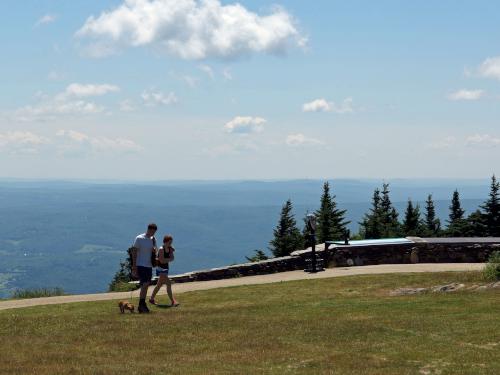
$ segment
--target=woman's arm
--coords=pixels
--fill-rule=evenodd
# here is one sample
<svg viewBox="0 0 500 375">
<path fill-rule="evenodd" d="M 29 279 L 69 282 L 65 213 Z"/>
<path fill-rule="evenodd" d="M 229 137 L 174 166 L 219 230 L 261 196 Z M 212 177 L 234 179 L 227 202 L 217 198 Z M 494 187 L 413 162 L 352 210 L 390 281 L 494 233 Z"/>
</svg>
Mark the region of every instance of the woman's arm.
<svg viewBox="0 0 500 375">
<path fill-rule="evenodd" d="M 175 259 L 174 254 L 174 250 L 170 250 L 169 253 L 169 257 L 167 258 L 167 262 L 171 262 Z"/>
<path fill-rule="evenodd" d="M 167 260 L 165 259 L 164 255 L 164 251 L 163 247 L 161 247 L 158 252 L 158 259 L 160 263 L 165 264 Z"/>
</svg>

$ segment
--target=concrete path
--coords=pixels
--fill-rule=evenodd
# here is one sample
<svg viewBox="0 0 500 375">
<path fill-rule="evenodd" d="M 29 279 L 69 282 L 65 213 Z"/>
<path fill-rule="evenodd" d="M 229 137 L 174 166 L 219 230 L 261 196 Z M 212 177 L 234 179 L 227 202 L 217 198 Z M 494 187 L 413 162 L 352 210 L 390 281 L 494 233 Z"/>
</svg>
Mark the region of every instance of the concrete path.
<svg viewBox="0 0 500 375">
<path fill-rule="evenodd" d="M 302 271 L 294 271 L 271 274 L 220 280 L 174 284 L 173 289 L 174 295 L 187 292 L 193 291 L 236 286 L 262 284 L 296 280 L 313 279 L 359 275 L 376 274 L 399 273 L 426 272 L 467 271 L 477 271 L 483 269 L 484 263 L 432 263 L 430 264 L 394 264 L 339 268 L 332 268 L 316 274 L 309 274 Z M 45 305 L 81 302 L 111 300 L 138 298 L 138 291 L 133 292 L 122 292 L 74 295 L 51 297 L 4 301 L 0 302 L 0 310 Z M 165 287 L 162 287 L 160 294 L 165 294 Z"/>
</svg>

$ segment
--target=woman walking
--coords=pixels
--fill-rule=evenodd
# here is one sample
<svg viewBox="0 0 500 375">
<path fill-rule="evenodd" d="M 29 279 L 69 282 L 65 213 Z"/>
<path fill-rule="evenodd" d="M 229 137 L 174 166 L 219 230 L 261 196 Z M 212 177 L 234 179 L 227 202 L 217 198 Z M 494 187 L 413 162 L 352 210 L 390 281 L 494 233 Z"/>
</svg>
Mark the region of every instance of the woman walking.
<svg viewBox="0 0 500 375">
<path fill-rule="evenodd" d="M 156 304 L 155 297 L 158 292 L 163 285 L 166 284 L 167 293 L 171 303 L 171 306 L 177 306 L 180 304 L 174 299 L 172 291 L 171 282 L 168 277 L 169 267 L 169 263 L 174 260 L 174 254 L 175 250 L 172 246 L 173 238 L 171 235 L 165 235 L 163 241 L 163 245 L 158 251 L 158 259 L 156 271 L 156 275 L 158 276 L 158 281 L 156 286 L 154 289 L 149 301 L 152 304 Z"/>
</svg>

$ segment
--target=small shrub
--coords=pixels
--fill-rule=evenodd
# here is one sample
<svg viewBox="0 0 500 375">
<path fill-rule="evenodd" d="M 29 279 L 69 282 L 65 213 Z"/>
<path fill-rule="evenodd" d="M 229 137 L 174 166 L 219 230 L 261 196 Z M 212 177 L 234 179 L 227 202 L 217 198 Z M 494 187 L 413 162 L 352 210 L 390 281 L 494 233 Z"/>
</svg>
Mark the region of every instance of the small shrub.
<svg viewBox="0 0 500 375">
<path fill-rule="evenodd" d="M 108 287 L 108 292 L 125 291 L 131 290 L 126 288 L 121 284 L 126 284 L 130 281 L 132 281 L 132 274 L 131 276 L 132 270 L 132 248 L 129 248 L 128 251 L 129 257 L 124 261 L 120 262 L 120 268 L 115 274 L 111 282 Z"/>
<path fill-rule="evenodd" d="M 500 251 L 494 251 L 490 256 L 488 262 L 485 267 L 483 271 L 483 274 L 486 280 L 493 281 L 495 281 L 500 280 Z"/>
<path fill-rule="evenodd" d="M 62 288 L 57 287 L 55 288 L 40 288 L 20 289 L 16 290 L 11 294 L 11 298 L 16 299 L 38 298 L 42 297 L 61 296 L 65 294 Z"/>
<path fill-rule="evenodd" d="M 133 291 L 139 288 L 138 284 L 130 284 L 127 282 L 125 282 L 121 281 L 123 282 L 118 282 L 113 284 L 112 287 L 110 287 L 109 291 L 112 292 L 124 292 Z"/>
<path fill-rule="evenodd" d="M 269 259 L 267 255 L 261 250 L 254 250 L 254 255 L 249 257 L 248 256 L 244 257 L 246 258 L 248 262 L 257 262 Z"/>
</svg>

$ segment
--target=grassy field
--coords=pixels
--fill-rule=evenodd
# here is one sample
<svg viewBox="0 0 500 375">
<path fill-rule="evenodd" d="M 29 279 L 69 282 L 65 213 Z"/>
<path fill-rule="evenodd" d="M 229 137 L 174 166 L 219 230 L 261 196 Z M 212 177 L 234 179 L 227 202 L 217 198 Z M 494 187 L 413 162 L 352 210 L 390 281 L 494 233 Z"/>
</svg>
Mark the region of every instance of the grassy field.
<svg viewBox="0 0 500 375">
<path fill-rule="evenodd" d="M 362 374 L 500 374 L 500 293 L 498 289 L 478 292 L 431 293 L 413 296 L 389 297 L 389 291 L 398 287 L 423 287 L 458 281 L 470 284 L 482 282 L 479 273 L 432 273 L 348 277 L 218 289 L 178 295 L 182 306 L 178 308 L 154 308 L 150 315 L 129 314 L 121 315 L 115 302 L 79 303 L 0 311 L 0 374 Z M 160 302 L 166 302 L 166 296 L 161 296 Z"/>
</svg>

